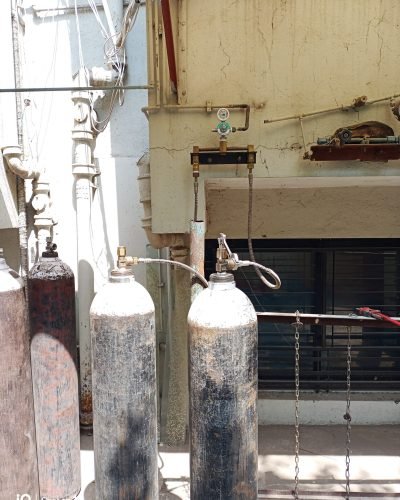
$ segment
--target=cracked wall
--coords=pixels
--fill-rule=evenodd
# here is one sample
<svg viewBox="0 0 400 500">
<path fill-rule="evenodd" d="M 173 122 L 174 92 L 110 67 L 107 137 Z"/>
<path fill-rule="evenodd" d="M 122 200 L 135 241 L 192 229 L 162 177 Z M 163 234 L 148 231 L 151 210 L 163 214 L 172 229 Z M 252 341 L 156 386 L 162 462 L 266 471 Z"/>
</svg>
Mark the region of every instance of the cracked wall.
<svg viewBox="0 0 400 500">
<path fill-rule="evenodd" d="M 211 103 L 218 105 L 233 103 L 248 103 L 252 106 L 249 131 L 229 135 L 229 146 L 254 144 L 258 152 L 255 170 L 255 186 L 258 178 L 317 177 L 369 177 L 396 176 L 399 172 L 399 162 L 380 163 L 342 162 L 312 162 L 303 160 L 304 142 L 307 148 L 320 136 L 330 135 L 337 128 L 361 121 L 378 120 L 387 123 L 400 135 L 400 126 L 391 113 L 387 102 L 371 105 L 360 111 L 340 111 L 303 120 L 304 138 L 298 121 L 263 124 L 263 120 L 325 108 L 351 104 L 355 97 L 365 95 L 372 99 L 400 93 L 397 83 L 400 52 L 397 41 L 400 33 L 400 8 L 396 0 L 354 0 L 350 2 L 323 0 L 261 0 L 211 1 L 171 1 L 175 30 L 175 50 L 178 56 L 179 95 L 184 94 L 187 105 Z M 153 230 L 157 232 L 187 232 L 193 213 L 193 195 L 190 153 L 193 146 L 214 147 L 218 145 L 218 135 L 210 131 L 217 125 L 216 115 L 200 111 L 162 111 L 150 113 L 150 143 L 152 186 Z M 246 178 L 246 167 L 228 166 L 209 166 L 200 169 L 200 214 L 205 217 L 204 179 Z M 225 216 L 227 203 L 239 223 L 235 232 L 236 237 L 246 237 L 245 220 L 247 216 L 235 203 L 228 203 L 227 194 L 219 200 L 213 199 L 213 216 Z M 368 210 L 368 197 L 345 204 L 350 222 L 356 210 Z M 175 104 L 177 99 L 169 90 L 165 53 L 163 59 L 164 103 Z M 243 126 L 244 112 L 233 111 L 229 122 L 234 126 Z M 381 236 L 396 235 L 395 219 L 390 218 Z M 374 204 L 376 211 L 384 210 L 386 195 L 380 198 L 381 205 Z M 340 237 L 341 232 L 332 226 L 328 237 Z M 213 226 L 208 229 L 208 237 L 215 233 Z M 150 94 L 150 104 L 155 104 L 155 96 Z"/>
</svg>

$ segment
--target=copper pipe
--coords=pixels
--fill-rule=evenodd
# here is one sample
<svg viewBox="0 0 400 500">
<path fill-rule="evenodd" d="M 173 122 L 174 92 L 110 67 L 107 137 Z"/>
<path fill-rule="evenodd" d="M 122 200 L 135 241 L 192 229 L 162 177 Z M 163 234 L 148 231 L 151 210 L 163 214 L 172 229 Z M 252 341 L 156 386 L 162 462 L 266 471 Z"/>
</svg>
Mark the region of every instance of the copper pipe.
<svg viewBox="0 0 400 500">
<path fill-rule="evenodd" d="M 203 110 L 209 113 L 213 110 L 221 108 L 234 109 L 244 109 L 246 113 L 245 118 L 245 123 L 243 127 L 237 127 L 234 131 L 244 131 L 248 130 L 249 126 L 250 116 L 250 105 L 246 104 L 234 104 L 212 105 L 202 104 L 204 105 L 166 105 L 161 108 L 169 111 L 192 110 Z M 161 109 L 160 106 L 146 106 L 141 109 L 144 114 L 148 117 L 148 112 L 157 112 Z"/>
</svg>

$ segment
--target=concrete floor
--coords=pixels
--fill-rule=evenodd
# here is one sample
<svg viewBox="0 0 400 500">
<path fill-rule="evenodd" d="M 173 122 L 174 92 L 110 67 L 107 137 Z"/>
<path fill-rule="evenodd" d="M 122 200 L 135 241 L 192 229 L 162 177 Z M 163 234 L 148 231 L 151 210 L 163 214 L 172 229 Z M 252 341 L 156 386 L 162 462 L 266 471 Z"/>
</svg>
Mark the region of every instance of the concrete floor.
<svg viewBox="0 0 400 500">
<path fill-rule="evenodd" d="M 385 426 L 353 426 L 351 440 L 351 490 L 357 499 L 389 499 L 400 498 L 400 426 Z M 300 499 L 324 500 L 331 498 L 344 498 L 345 486 L 345 426 L 303 426 L 300 431 Z M 266 426 L 259 429 L 259 498 L 275 500 L 294 498 L 289 492 L 293 488 L 294 466 L 294 430 L 292 426 Z M 161 483 L 160 500 L 189 499 L 189 456 L 187 447 L 175 448 L 159 445 L 159 466 Z M 94 500 L 94 481 L 93 447 L 92 436 L 82 435 L 81 443 L 82 471 L 82 490 L 78 500 Z M 328 492 L 337 492 L 334 497 Z M 279 494 L 270 490 L 280 490 Z"/>
</svg>

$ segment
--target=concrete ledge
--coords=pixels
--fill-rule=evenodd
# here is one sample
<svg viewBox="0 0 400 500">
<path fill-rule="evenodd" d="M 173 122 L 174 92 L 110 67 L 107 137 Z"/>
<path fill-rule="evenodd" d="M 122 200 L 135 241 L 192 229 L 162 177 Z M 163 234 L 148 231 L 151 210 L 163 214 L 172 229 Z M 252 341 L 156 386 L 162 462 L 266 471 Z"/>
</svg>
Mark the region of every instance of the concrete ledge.
<svg viewBox="0 0 400 500">
<path fill-rule="evenodd" d="M 362 401 L 352 400 L 351 407 L 352 424 L 357 425 L 379 425 L 386 424 L 391 425 L 400 424 L 400 401 Z M 342 401 L 328 400 L 323 401 L 319 400 L 305 400 L 301 395 L 300 406 L 300 419 L 301 425 L 327 425 L 344 424 L 343 414 L 345 413 L 345 408 L 346 402 L 344 396 Z M 271 400 L 267 399 L 259 399 L 258 405 L 259 425 L 276 425 L 277 422 L 282 425 L 294 425 L 294 399 L 275 399 Z"/>
</svg>

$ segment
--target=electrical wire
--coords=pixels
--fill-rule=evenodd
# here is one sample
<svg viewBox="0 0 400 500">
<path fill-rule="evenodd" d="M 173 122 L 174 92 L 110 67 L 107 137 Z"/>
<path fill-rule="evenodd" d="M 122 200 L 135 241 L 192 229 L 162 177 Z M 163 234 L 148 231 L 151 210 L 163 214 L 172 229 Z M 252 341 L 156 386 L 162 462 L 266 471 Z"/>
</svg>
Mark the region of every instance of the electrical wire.
<svg viewBox="0 0 400 500">
<path fill-rule="evenodd" d="M 127 8 L 123 19 L 122 24 L 121 30 L 116 39 L 115 46 L 122 49 L 125 45 L 127 36 L 129 32 L 133 27 L 136 21 L 138 15 L 140 4 L 140 0 L 132 0 Z"/>
<path fill-rule="evenodd" d="M 128 31 L 132 28 L 136 20 L 139 5 L 132 1 L 126 12 L 122 24 L 121 32 L 117 34 L 110 33 L 104 26 L 97 11 L 97 6 L 93 5 L 92 9 L 99 24 L 105 40 L 103 49 L 107 63 L 115 69 L 117 73 L 117 79 L 114 87 L 122 87 L 125 73 L 126 63 L 126 53 L 124 47 Z M 113 89 L 110 100 L 110 104 L 107 112 L 105 118 L 99 120 L 93 116 L 92 123 L 95 132 L 100 133 L 104 131 L 108 124 L 118 96 L 119 105 L 122 106 L 124 101 L 124 93 L 123 89 Z M 89 2 L 93 4 L 93 0 Z M 118 45 L 116 40 L 119 40 Z"/>
<path fill-rule="evenodd" d="M 88 3 L 91 9 L 100 28 L 102 35 L 104 38 L 108 38 L 108 33 L 102 21 L 99 13 L 97 7 L 96 2 L 93 0 L 88 0 Z"/>
</svg>

